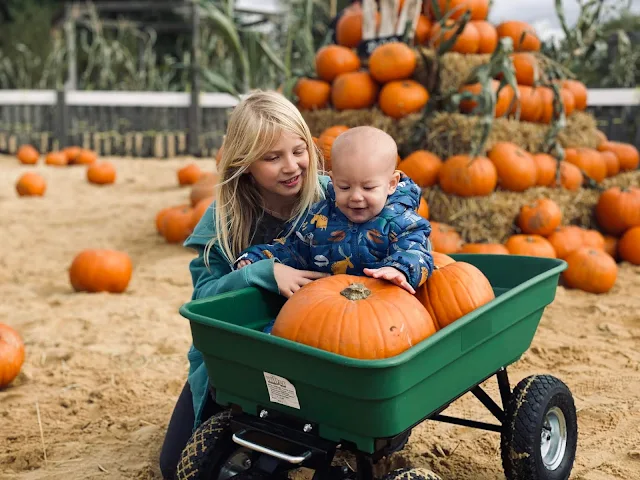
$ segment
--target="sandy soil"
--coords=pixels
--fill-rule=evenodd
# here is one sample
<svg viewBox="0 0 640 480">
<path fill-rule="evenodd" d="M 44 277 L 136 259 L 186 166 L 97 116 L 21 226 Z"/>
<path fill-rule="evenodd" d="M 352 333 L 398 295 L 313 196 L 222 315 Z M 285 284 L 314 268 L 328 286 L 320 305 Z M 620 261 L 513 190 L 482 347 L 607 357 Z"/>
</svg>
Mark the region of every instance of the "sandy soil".
<svg viewBox="0 0 640 480">
<path fill-rule="evenodd" d="M 188 190 L 177 186 L 175 170 L 187 160 L 113 160 L 118 169 L 117 185 L 100 188 L 86 183 L 83 167 L 57 168 L 36 166 L 49 182 L 45 198 L 18 198 L 12 186 L 18 176 L 28 169 L 10 157 L 0 157 L 0 321 L 16 327 L 25 339 L 27 356 L 23 371 L 12 386 L 0 392 L 0 479 L 160 479 L 156 463 L 166 424 L 187 372 L 186 352 L 191 339 L 188 324 L 176 311 L 190 297 L 191 287 L 187 265 L 194 253 L 176 245 L 169 245 L 155 232 L 154 217 L 159 208 L 187 202 Z M 531 373 L 550 373 L 563 379 L 573 391 L 579 414 L 579 450 L 572 478 L 585 480 L 640 479 L 640 268 L 623 264 L 616 287 L 607 295 L 595 296 L 559 288 L 556 301 L 547 309 L 531 348 L 510 371 L 512 385 Z M 407 448 L 384 463 L 388 466 L 429 466 L 446 480 L 503 480 L 499 454 L 499 435 L 435 423 L 425 423 L 415 431 Z M 127 293 L 120 295 L 72 293 L 66 270 L 76 252 L 89 247 L 109 247 L 128 251 L 136 268 Z M 488 414 L 474 397 L 463 397 L 447 413 L 488 420 Z M 202 161 L 203 169 L 213 169 L 213 161 Z M 486 387 L 496 395 L 493 380 Z"/>
</svg>

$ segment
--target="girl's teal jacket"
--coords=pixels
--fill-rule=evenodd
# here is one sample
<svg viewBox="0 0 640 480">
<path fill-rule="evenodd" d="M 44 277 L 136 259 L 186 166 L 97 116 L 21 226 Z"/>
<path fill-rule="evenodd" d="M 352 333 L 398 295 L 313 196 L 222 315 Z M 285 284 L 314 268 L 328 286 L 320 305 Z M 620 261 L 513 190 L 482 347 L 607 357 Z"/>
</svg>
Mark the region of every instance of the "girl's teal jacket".
<svg viewBox="0 0 640 480">
<path fill-rule="evenodd" d="M 205 213 L 193 232 L 183 245 L 196 251 L 199 255 L 191 261 L 189 267 L 194 288 L 192 296 L 192 300 L 211 296 L 251 286 L 260 287 L 275 293 L 279 291 L 274 275 L 274 260 L 258 262 L 236 271 L 232 271 L 232 265 L 226 261 L 225 256 L 216 245 L 209 251 L 209 268 L 205 264 L 204 251 L 208 241 L 216 235 L 212 204 Z M 191 345 L 188 355 L 189 364 L 188 381 L 192 394 L 195 417 L 194 429 L 198 427 L 201 422 L 201 415 L 208 393 L 208 376 L 202 354 Z M 326 176 L 320 176 L 319 181 L 325 191 L 330 178 Z"/>
</svg>

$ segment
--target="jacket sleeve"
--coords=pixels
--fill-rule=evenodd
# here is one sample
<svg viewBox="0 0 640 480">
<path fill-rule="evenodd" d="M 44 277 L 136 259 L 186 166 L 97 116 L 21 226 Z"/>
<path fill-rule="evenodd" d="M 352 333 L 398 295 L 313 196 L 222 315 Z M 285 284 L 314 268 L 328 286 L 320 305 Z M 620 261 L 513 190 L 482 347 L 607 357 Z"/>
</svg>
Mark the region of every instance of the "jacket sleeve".
<svg viewBox="0 0 640 480">
<path fill-rule="evenodd" d="M 274 274 L 274 261 L 259 262 L 247 266 L 240 270 L 232 271 L 228 263 L 224 260 L 219 252 L 213 249 L 209 253 L 209 266 L 205 265 L 203 246 L 194 247 L 199 255 L 191 261 L 189 267 L 192 278 L 193 290 L 192 299 L 197 299 L 252 286 L 263 288 L 275 293 L 279 292 Z"/>
<path fill-rule="evenodd" d="M 272 244 L 261 244 L 250 247 L 243 252 L 234 263 L 234 268 L 236 268 L 238 263 L 242 260 L 250 260 L 253 264 L 265 259 L 272 259 L 279 262 L 296 269 L 306 269 L 309 250 L 308 246 L 299 238 L 297 237 L 296 232 L 292 232 L 289 236 L 284 239 L 276 241 Z"/>
<path fill-rule="evenodd" d="M 423 284 L 432 273 L 434 267 L 430 240 L 431 226 L 429 222 L 412 210 L 407 210 L 390 222 L 389 235 L 390 248 L 388 257 L 382 261 L 383 266 L 391 266 L 403 272 L 414 289 Z"/>
</svg>

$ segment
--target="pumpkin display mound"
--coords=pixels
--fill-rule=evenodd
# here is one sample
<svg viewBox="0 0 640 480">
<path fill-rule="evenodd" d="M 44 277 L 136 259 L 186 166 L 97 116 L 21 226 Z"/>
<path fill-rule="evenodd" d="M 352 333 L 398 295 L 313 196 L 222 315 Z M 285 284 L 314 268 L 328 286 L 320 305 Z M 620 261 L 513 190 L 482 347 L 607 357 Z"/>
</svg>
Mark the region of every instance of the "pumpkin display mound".
<svg viewBox="0 0 640 480">
<path fill-rule="evenodd" d="M 444 193 L 438 185 L 423 189 L 423 194 L 427 201 L 430 211 L 430 219 L 449 224 L 468 242 L 483 242 L 504 243 L 515 231 L 520 210 L 523 206 L 532 204 L 543 197 L 554 201 L 562 212 L 562 225 L 572 224 L 591 229 L 599 228 L 594 211 L 601 193 L 594 189 L 583 188 L 577 191 L 572 191 L 559 188 L 535 187 L 522 192 L 513 192 L 497 190 L 485 197 L 462 197 Z M 626 188 L 633 185 L 640 185 L 640 170 L 625 172 L 613 177 L 605 179 L 602 183 L 604 188 L 615 187 Z"/>
<path fill-rule="evenodd" d="M 339 274 L 317 280 L 305 286 L 288 299 L 280 311 L 273 326 L 272 335 L 348 357 L 360 359 L 381 359 L 398 355 L 435 333 L 436 329 L 433 319 L 417 299 L 405 290 L 387 281 L 367 277 Z"/>
<path fill-rule="evenodd" d="M 187 373 L 186 356 L 192 341 L 188 322 L 177 311 L 192 296 L 192 279 L 188 267 L 196 253 L 177 244 L 170 244 L 156 231 L 155 214 L 166 207 L 190 204 L 190 187 L 179 187 L 175 172 L 192 160 L 206 172 L 214 171 L 214 158 L 142 159 L 102 157 L 117 166 L 118 186 L 103 188 L 87 183 L 83 165 L 64 168 L 46 167 L 43 155 L 36 166 L 26 167 L 12 155 L 0 156 L 0 167 L 7 182 L 1 195 L 3 244 L 0 254 L 0 319 L 18 331 L 25 342 L 26 354 L 21 372 L 0 395 L 0 477 L 82 480 L 95 477 L 149 480 L 162 478 L 157 461 L 172 410 L 183 388 Z M 532 373 L 559 371 L 576 395 L 580 426 L 579 456 L 587 461 L 576 462 L 574 476 L 588 478 L 608 478 L 614 470 L 621 479 L 639 478 L 637 428 L 640 418 L 636 399 L 640 397 L 640 373 L 637 368 L 640 301 L 640 268 L 625 261 L 618 265 L 618 280 L 607 294 L 595 295 L 576 289 L 558 287 L 555 300 L 545 311 L 530 349 L 508 370 L 512 385 Z M 378 462 L 375 475 L 381 479 L 388 470 L 406 465 L 431 469 L 444 479 L 469 480 L 503 478 L 493 434 L 439 422 L 427 422 L 414 429 L 406 448 Z M 73 294 L 66 271 L 75 254 L 89 246 L 127 251 L 136 267 L 126 294 Z M 488 422 L 496 420 L 474 396 L 467 393 L 446 409 L 448 415 Z M 12 186 L 22 173 L 33 170 L 46 175 L 47 195 L 29 200 L 18 196 Z M 481 386 L 497 402 L 501 395 L 493 378 Z M 304 470 L 295 479 L 310 478 Z M 439 265 L 447 258 L 437 254 Z"/>
</svg>

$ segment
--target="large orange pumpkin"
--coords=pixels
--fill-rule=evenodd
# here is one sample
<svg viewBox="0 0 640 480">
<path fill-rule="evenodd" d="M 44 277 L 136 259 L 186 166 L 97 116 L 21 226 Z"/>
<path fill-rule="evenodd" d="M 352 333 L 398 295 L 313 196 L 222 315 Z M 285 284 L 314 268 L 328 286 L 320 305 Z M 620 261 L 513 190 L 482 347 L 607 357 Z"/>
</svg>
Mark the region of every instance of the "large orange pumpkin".
<svg viewBox="0 0 640 480">
<path fill-rule="evenodd" d="M 538 122 L 543 112 L 544 107 L 542 101 L 540 93 L 540 89 L 530 87 L 521 84 L 518 88 L 520 98 L 517 103 L 517 106 L 520 110 L 520 120 L 530 122 Z"/>
<path fill-rule="evenodd" d="M 640 156 L 637 148 L 633 145 L 626 143 L 611 141 L 606 141 L 598 144 L 598 151 L 610 151 L 615 153 L 619 160 L 620 170 L 625 171 L 633 170 L 637 169 L 640 164 Z"/>
<path fill-rule="evenodd" d="M 548 236 L 548 240 L 553 246 L 556 252 L 558 258 L 565 259 L 570 253 L 583 246 L 588 246 L 599 249 L 604 250 L 605 244 L 604 237 L 596 231 L 590 231 L 574 225 L 570 225 L 557 228 L 552 234 Z"/>
<path fill-rule="evenodd" d="M 180 208 L 175 208 L 170 210 L 164 215 L 161 230 L 165 240 L 169 243 L 183 243 L 192 232 L 191 222 L 192 224 L 192 208 L 188 206 Z"/>
<path fill-rule="evenodd" d="M 539 64 L 534 55 L 527 52 L 516 52 L 510 55 L 516 74 L 517 83 L 521 85 L 530 86 L 534 85 L 535 73 L 538 68 L 539 70 Z"/>
<path fill-rule="evenodd" d="M 465 26 L 453 45 L 450 50 L 454 52 L 465 54 L 473 54 L 477 53 L 480 47 L 480 33 L 476 27 L 472 22 L 468 22 Z M 444 31 L 438 22 L 433 26 L 431 32 L 431 41 L 436 49 L 441 43 L 445 43 L 454 35 L 457 30 L 457 25 L 450 20 L 446 22 L 447 27 Z"/>
<path fill-rule="evenodd" d="M 344 9 L 344 14 L 341 16 L 336 25 L 336 40 L 339 45 L 355 49 L 362 40 L 363 15 L 361 7 L 359 3 L 356 3 Z M 379 11 L 375 15 L 376 25 L 376 30 L 378 29 L 381 18 Z"/>
<path fill-rule="evenodd" d="M 401 42 L 391 42 L 380 45 L 374 49 L 369 58 L 368 68 L 371 75 L 375 80 L 381 83 L 385 83 L 396 80 L 403 80 L 409 78 L 413 75 L 417 63 L 416 52 L 405 43 Z"/>
<path fill-rule="evenodd" d="M 46 182 L 42 176 L 34 172 L 27 172 L 21 176 L 16 183 L 15 187 L 19 196 L 43 196 L 47 188 Z"/>
<path fill-rule="evenodd" d="M 607 172 L 606 164 L 604 159 L 598 151 L 594 149 L 579 147 L 581 148 L 567 148 L 565 151 L 565 160 L 570 163 L 575 165 L 587 174 L 589 177 L 597 182 L 601 182 L 606 178 Z"/>
<path fill-rule="evenodd" d="M 91 183 L 100 185 L 113 184 L 116 179 L 116 171 L 115 167 L 112 163 L 105 161 L 89 164 L 87 171 L 87 180 Z"/>
<path fill-rule="evenodd" d="M 45 157 L 45 164 L 52 166 L 68 166 L 68 161 L 67 156 L 61 151 L 56 151 L 54 152 L 49 152 Z"/>
<path fill-rule="evenodd" d="M 605 151 L 599 152 L 604 161 L 606 168 L 606 176 L 611 177 L 617 175 L 620 171 L 620 163 L 618 158 L 616 154 L 611 151 Z"/>
<path fill-rule="evenodd" d="M 331 95 L 331 85 L 327 82 L 323 80 L 305 78 L 301 78 L 297 83 L 294 92 L 298 99 L 297 105 L 301 109 L 309 110 L 314 109 L 319 109 L 327 107 L 329 103 Z"/>
<path fill-rule="evenodd" d="M 16 156 L 20 162 L 20 163 L 30 165 L 36 164 L 39 158 L 39 154 L 37 150 L 31 145 L 21 145 L 17 151 Z"/>
<path fill-rule="evenodd" d="M 565 161 L 560 161 L 560 182 L 562 187 L 568 190 L 574 191 L 580 189 L 584 181 L 584 177 L 579 168 L 572 164 Z M 554 176 L 554 180 L 551 186 L 558 186 Z"/>
<path fill-rule="evenodd" d="M 490 23 L 484 20 L 472 20 L 471 22 L 480 35 L 477 54 L 492 54 L 495 50 L 498 44 L 498 37 L 496 28 Z"/>
<path fill-rule="evenodd" d="M 396 80 L 385 84 L 380 92 L 379 101 L 380 109 L 387 115 L 393 118 L 398 119 L 413 113 L 419 112 L 427 103 L 429 99 L 429 91 L 419 83 L 413 80 Z"/>
<path fill-rule="evenodd" d="M 536 186 L 546 186 L 544 187 L 552 186 L 555 182 L 558 164 L 557 160 L 549 154 L 539 153 L 532 156 L 536 165 L 537 173 L 537 177 Z"/>
<path fill-rule="evenodd" d="M 476 267 L 468 263 L 458 261 L 439 268 L 435 268 L 432 274 L 422 286 L 417 289 L 416 298 L 424 305 L 436 324 L 436 328 L 439 330 L 449 325 L 460 318 L 494 299 L 495 295 L 490 283 L 483 273 Z"/>
<path fill-rule="evenodd" d="M 79 153 L 73 163 L 83 165 L 89 165 L 95 163 L 97 160 L 97 153 L 89 149 L 81 149 Z"/>
<path fill-rule="evenodd" d="M 318 139 L 318 145 L 324 157 L 324 167 L 327 171 L 331 170 L 331 152 L 332 146 L 336 138 L 342 133 L 343 133 L 349 129 L 349 127 L 345 125 L 335 125 L 324 130 L 320 135 Z"/>
<path fill-rule="evenodd" d="M 588 92 L 586 86 L 581 81 L 568 79 L 562 81 L 561 84 L 562 88 L 569 90 L 573 95 L 575 104 L 575 109 L 582 111 L 586 109 L 587 105 L 587 94 Z"/>
<path fill-rule="evenodd" d="M 636 265 L 640 265 L 640 226 L 635 226 L 626 231 L 618 243 L 618 253 L 621 259 Z"/>
<path fill-rule="evenodd" d="M 182 209 L 191 207 L 187 204 L 182 204 L 182 205 L 166 207 L 158 211 L 156 215 L 155 220 L 156 229 L 159 234 L 163 235 L 164 221 L 166 214 L 172 210 L 177 209 Z"/>
<path fill-rule="evenodd" d="M 434 250 L 446 254 L 459 252 L 463 244 L 462 238 L 456 230 L 451 226 L 447 224 L 439 222 L 431 222 L 432 231 L 430 237 L 432 244 Z"/>
<path fill-rule="evenodd" d="M 536 165 L 531 155 L 527 152 L 513 143 L 509 142 L 496 142 L 488 153 L 488 157 L 494 164 L 497 171 L 499 184 L 506 190 L 521 192 L 536 185 L 537 177 L 537 170 Z"/>
<path fill-rule="evenodd" d="M 438 252 L 436 251 L 432 251 L 431 254 L 434 262 L 434 266 L 439 267 L 443 267 L 449 264 L 454 263 L 455 263 L 455 260 L 451 257 L 443 253 Z"/>
<path fill-rule="evenodd" d="M 9 385 L 18 375 L 24 362 L 25 354 L 24 342 L 18 332 L 8 325 L 0 322 L 0 389 Z"/>
<path fill-rule="evenodd" d="M 634 226 L 640 226 L 640 188 L 630 187 L 627 189 L 620 189 L 620 187 L 611 187 L 603 192 L 600 196 L 596 205 L 595 211 L 596 219 L 605 232 L 615 235 L 619 235 Z"/>
<path fill-rule="evenodd" d="M 349 48 L 338 45 L 328 45 L 319 49 L 316 54 L 315 60 L 317 73 L 320 78 L 328 82 L 331 82 L 340 74 L 357 71 L 360 67 L 360 61 L 357 55 Z"/>
<path fill-rule="evenodd" d="M 610 235 L 604 235 L 605 245 L 604 249 L 612 258 L 617 259 L 618 257 L 618 238 Z"/>
<path fill-rule="evenodd" d="M 437 182 L 438 174 L 442 165 L 442 161 L 437 155 L 425 150 L 417 150 L 409 155 L 401 161 L 397 168 L 411 178 L 416 184 L 422 188 L 433 186 Z"/>
<path fill-rule="evenodd" d="M 576 288 L 591 293 L 606 293 L 614 286 L 617 276 L 618 268 L 614 259 L 603 250 L 590 247 L 581 247 L 570 253 L 565 259 L 568 265 L 567 269 L 562 273 L 562 277 L 566 285 L 571 288 Z"/>
<path fill-rule="evenodd" d="M 337 110 L 362 109 L 371 107 L 375 104 L 379 90 L 378 85 L 367 71 L 340 73 L 334 80 L 332 85 L 331 98 L 333 106 Z"/>
<path fill-rule="evenodd" d="M 497 26 L 497 30 L 499 38 L 509 37 L 513 40 L 514 51 L 540 51 L 541 43 L 533 27 L 529 24 L 525 22 L 512 20 L 501 23 Z"/>
<path fill-rule="evenodd" d="M 387 281 L 361 276 L 340 274 L 319 279 L 304 286 L 290 297 L 279 312 L 271 333 L 276 336 L 348 357 L 360 359 L 382 359 L 400 354 L 436 332 L 434 321 L 418 299 L 405 290 Z M 368 327 L 362 329 L 363 321 Z"/>
<path fill-rule="evenodd" d="M 467 243 L 461 248 L 460 253 L 481 254 L 508 254 L 510 253 L 504 245 L 495 243 Z"/>
<path fill-rule="evenodd" d="M 469 155 L 457 155 L 451 157 L 445 161 L 439 173 L 439 182 L 442 189 L 445 193 L 453 194 L 464 197 L 475 196 L 485 196 L 494 191 L 498 180 L 496 167 L 488 158 L 480 156 L 472 159 Z"/>
<path fill-rule="evenodd" d="M 415 36 L 415 40 L 416 44 L 421 45 L 426 43 L 429 39 L 432 26 L 432 24 L 428 17 L 420 13 L 416 27 Z"/>
<path fill-rule="evenodd" d="M 556 258 L 556 252 L 550 241 L 539 235 L 532 235 L 519 234 L 510 236 L 505 245 L 511 255 L 535 256 L 539 257 Z"/>
<path fill-rule="evenodd" d="M 120 251 L 105 249 L 87 249 L 76 255 L 69 269 L 70 282 L 74 290 L 78 292 L 98 292 L 121 293 L 126 290 L 132 275 L 132 261 L 127 253 Z"/>
<path fill-rule="evenodd" d="M 522 232 L 526 234 L 535 234 L 543 236 L 548 236 L 561 224 L 562 218 L 562 211 L 556 202 L 548 198 L 542 198 L 534 201 L 533 203 L 522 206 L 518 218 L 518 225 Z"/>
</svg>

